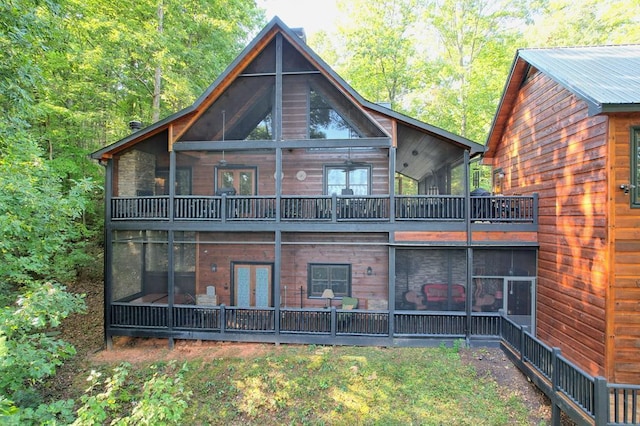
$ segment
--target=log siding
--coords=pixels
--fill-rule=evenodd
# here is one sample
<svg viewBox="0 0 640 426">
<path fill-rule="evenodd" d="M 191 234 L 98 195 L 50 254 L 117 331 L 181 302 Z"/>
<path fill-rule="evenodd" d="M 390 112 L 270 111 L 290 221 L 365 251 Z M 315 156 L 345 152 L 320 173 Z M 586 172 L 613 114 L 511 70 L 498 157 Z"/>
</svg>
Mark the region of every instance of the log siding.
<svg viewBox="0 0 640 426">
<path fill-rule="evenodd" d="M 605 250 L 607 243 L 607 117 L 590 117 L 585 103 L 544 74 L 538 72 L 523 85 L 515 103 L 502 138 L 496 149 L 493 165 L 506 171 L 503 187 L 505 194 L 537 192 L 539 196 L 539 220 L 538 239 L 539 245 L 537 311 L 537 336 L 550 345 L 560 347 L 565 355 L 593 375 L 604 374 L 605 357 L 606 311 L 605 301 L 608 275 Z"/>
</svg>

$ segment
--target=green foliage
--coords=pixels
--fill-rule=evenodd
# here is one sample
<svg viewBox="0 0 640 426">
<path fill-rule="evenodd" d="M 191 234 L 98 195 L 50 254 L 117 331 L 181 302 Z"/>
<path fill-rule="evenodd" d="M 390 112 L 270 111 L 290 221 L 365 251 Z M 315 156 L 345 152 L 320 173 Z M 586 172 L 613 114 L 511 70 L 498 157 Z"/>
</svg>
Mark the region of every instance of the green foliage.
<svg viewBox="0 0 640 426">
<path fill-rule="evenodd" d="M 193 392 L 193 397 L 183 419 L 187 424 L 236 424 L 240 422 L 255 424 L 341 424 L 527 424 L 527 412 L 520 400 L 501 398 L 494 382 L 478 378 L 474 369 L 461 363 L 457 347 L 423 348 L 321 347 L 289 346 L 263 351 L 261 355 L 248 358 L 226 358 L 203 362 L 191 362 L 185 382 Z"/>
<path fill-rule="evenodd" d="M 72 278 L 76 266 L 85 258 L 83 240 L 88 235 L 86 227 L 80 222 L 90 194 L 95 186 L 87 179 L 69 183 L 71 187 L 65 191 L 60 179 L 40 156 L 37 148 L 24 133 L 13 133 L 18 137 L 10 142 L 0 137 L 0 146 L 5 146 L 0 155 L 0 245 L 0 274 L 3 278 L 0 284 L 5 287 L 25 284 L 33 280 L 52 280 L 64 281 Z"/>
<path fill-rule="evenodd" d="M 416 18 L 419 14 L 419 0 L 359 0 L 338 3 L 346 19 L 339 27 L 335 39 L 330 41 L 326 34 L 317 35 L 318 44 L 324 49 L 320 54 L 328 60 L 334 58 L 333 65 L 340 75 L 353 85 L 364 97 L 372 101 L 390 103 L 392 108 L 398 108 L 404 96 L 417 88 L 419 70 L 414 60 L 416 45 L 411 36 L 416 28 Z"/>
<path fill-rule="evenodd" d="M 0 309 L 0 389 L 1 403 L 0 418 L 10 423 L 23 424 L 29 419 L 38 419 L 37 424 L 49 419 L 68 417 L 71 403 L 64 401 L 45 403 L 36 388 L 37 384 L 55 373 L 57 368 L 67 359 L 76 353 L 72 345 L 56 337 L 56 334 L 49 331 L 59 326 L 62 320 L 72 313 L 84 311 L 84 303 L 81 297 L 68 293 L 63 285 L 49 283 L 34 283 L 24 286 L 23 291 L 14 304 Z"/>
<path fill-rule="evenodd" d="M 71 345 L 57 338 L 52 334 L 44 331 L 59 326 L 62 319 L 75 312 L 80 312 L 85 308 L 81 297 L 66 292 L 65 287 L 52 283 L 29 285 L 13 306 L 4 307 L 0 312 L 0 372 L 0 390 L 4 395 L 32 386 L 40 380 L 54 373 L 57 366 L 61 365 L 62 361 L 76 352 Z"/>
<path fill-rule="evenodd" d="M 486 136 L 514 53 L 523 37 L 517 28 L 524 28 L 538 9 L 537 1 L 522 2 L 483 0 L 407 0 L 399 1 L 377 0 L 339 3 L 349 16 L 338 29 L 338 36 L 332 40 L 327 34 L 322 33 L 313 39 L 322 56 L 326 56 L 340 74 L 367 99 L 391 102 L 392 108 L 476 141 L 482 142 Z"/>
<path fill-rule="evenodd" d="M 94 425 L 103 424 L 110 418 L 113 425 L 131 425 L 180 424 L 192 393 L 185 390 L 183 377 L 187 369 L 186 364 L 177 369 L 174 361 L 161 368 L 157 365 L 150 365 L 151 377 L 146 380 L 142 386 L 142 393 L 137 392 L 138 387 L 131 380 L 131 365 L 126 363 L 115 368 L 112 376 L 102 380 L 102 374 L 93 370 L 88 378 L 89 387 L 80 399 L 83 405 L 78 409 L 74 425 Z"/>
<path fill-rule="evenodd" d="M 530 45 L 540 47 L 575 46 L 640 43 L 640 3 L 636 0 L 555 0 L 545 2 L 544 15 L 537 19 L 536 24 L 527 35 Z"/>
</svg>

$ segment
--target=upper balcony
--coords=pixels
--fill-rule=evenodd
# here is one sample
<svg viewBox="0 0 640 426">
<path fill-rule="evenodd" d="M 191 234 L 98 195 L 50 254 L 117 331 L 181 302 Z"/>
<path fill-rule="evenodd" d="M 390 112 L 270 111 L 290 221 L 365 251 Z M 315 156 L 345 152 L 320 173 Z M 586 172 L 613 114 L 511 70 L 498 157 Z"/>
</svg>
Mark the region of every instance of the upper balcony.
<svg viewBox="0 0 640 426">
<path fill-rule="evenodd" d="M 468 214 L 471 223 L 524 224 L 537 225 L 538 200 L 536 194 L 524 196 L 461 196 L 447 195 L 343 196 L 334 195 L 328 196 L 240 196 L 223 194 L 216 196 L 175 196 L 173 204 L 168 196 L 113 197 L 110 205 L 111 221 L 153 220 L 239 222 L 255 221 L 266 222 L 421 222 L 428 221 L 451 222 L 465 222 Z"/>
</svg>

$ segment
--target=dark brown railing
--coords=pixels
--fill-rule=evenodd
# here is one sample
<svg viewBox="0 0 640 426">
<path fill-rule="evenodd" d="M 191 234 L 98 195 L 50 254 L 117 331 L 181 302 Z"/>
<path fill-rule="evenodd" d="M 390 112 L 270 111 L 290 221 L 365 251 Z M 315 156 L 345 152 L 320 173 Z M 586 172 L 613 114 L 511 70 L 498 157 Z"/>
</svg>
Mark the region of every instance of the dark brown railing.
<svg viewBox="0 0 640 426">
<path fill-rule="evenodd" d="M 470 197 L 471 208 L 470 213 L 470 217 L 472 221 L 511 222 L 526 222 L 537 221 L 537 197 L 521 196 L 500 196 L 474 196 Z"/>
<path fill-rule="evenodd" d="M 547 346 L 532 335 L 525 326 L 520 326 L 502 315 L 502 342 L 509 350 L 513 362 L 548 396 L 552 403 L 552 424 L 560 424 L 560 411 L 563 411 L 579 424 L 590 424 L 601 426 L 637 425 L 640 418 L 640 385 L 609 384 L 604 378 L 591 376 L 562 356 L 560 349 Z"/>
<path fill-rule="evenodd" d="M 440 195 L 418 195 L 414 196 L 396 196 L 395 200 L 396 216 L 398 220 L 463 220 L 465 217 L 465 198 L 462 196 Z"/>
<path fill-rule="evenodd" d="M 112 219 L 122 220 L 133 219 L 137 220 L 160 219 L 169 219 L 169 211 L 168 206 L 169 200 L 169 196 L 142 196 L 140 197 L 119 197 L 111 199 L 111 205 Z"/>
<path fill-rule="evenodd" d="M 436 195 L 394 196 L 394 215 L 392 218 L 389 196 L 287 196 L 280 197 L 280 220 L 285 221 L 414 221 L 418 220 L 431 221 L 461 221 L 465 219 L 465 209 L 466 198 L 462 196 Z M 277 221 L 278 199 L 274 196 L 175 196 L 173 206 L 173 219 L 195 221 L 201 220 L 226 221 Z M 470 197 L 470 221 L 475 222 L 506 223 L 537 223 L 537 196 L 532 196 L 484 196 Z M 168 220 L 170 216 L 170 199 L 166 196 L 142 196 L 140 197 L 116 197 L 111 199 L 111 220 Z"/>
<path fill-rule="evenodd" d="M 394 335 L 399 336 L 445 337 L 460 338 L 464 338 L 466 331 L 466 315 L 463 311 L 458 313 L 446 312 L 416 311 L 397 311 L 394 316 Z"/>
<path fill-rule="evenodd" d="M 298 308 L 280 308 L 279 331 L 286 334 L 296 333 L 305 334 L 370 335 L 389 336 L 389 312 L 382 310 L 355 310 Z M 242 308 L 230 306 L 173 305 L 172 320 L 173 328 L 200 331 L 242 331 L 275 332 L 275 308 Z M 467 333 L 467 318 L 465 312 L 409 311 L 395 311 L 393 336 L 436 337 L 452 337 L 464 338 Z M 169 322 L 167 318 L 168 305 L 133 303 L 112 303 L 110 308 L 111 326 L 118 328 L 167 328 Z M 471 334 L 475 336 L 499 337 L 500 318 L 497 313 L 473 313 L 471 320 Z"/>
<path fill-rule="evenodd" d="M 298 335 L 297 342 L 302 343 L 314 336 L 330 344 L 335 337 L 372 338 L 389 336 L 391 332 L 393 337 L 436 338 L 491 337 L 500 338 L 511 360 L 552 400 L 554 422 L 559 419 L 561 409 L 578 423 L 613 426 L 624 425 L 637 425 L 640 420 L 640 385 L 613 384 L 600 377 L 592 377 L 561 355 L 560 349 L 547 346 L 530 333 L 528 329 L 497 313 L 471 313 L 471 330 L 467 330 L 468 318 L 465 312 L 399 311 L 394 312 L 394 328 L 390 331 L 389 312 L 362 310 L 280 308 L 276 318 L 276 308 L 247 308 L 219 306 L 173 305 L 171 326 L 177 331 L 210 332 L 212 337 L 218 334 L 224 339 L 234 340 L 233 333 L 251 333 L 258 342 L 261 335 Z M 112 303 L 109 310 L 109 329 L 169 330 L 169 305 L 133 303 Z"/>
</svg>

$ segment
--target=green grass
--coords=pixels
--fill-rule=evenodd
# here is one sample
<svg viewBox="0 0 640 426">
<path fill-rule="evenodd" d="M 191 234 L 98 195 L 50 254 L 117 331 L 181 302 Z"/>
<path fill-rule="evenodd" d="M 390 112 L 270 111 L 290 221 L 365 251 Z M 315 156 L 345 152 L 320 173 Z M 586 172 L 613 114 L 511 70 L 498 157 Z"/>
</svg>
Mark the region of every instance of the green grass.
<svg viewBox="0 0 640 426">
<path fill-rule="evenodd" d="M 191 391 L 187 409 L 181 424 L 224 424 L 367 425 L 500 425 L 527 424 L 527 411 L 523 403 L 515 398 L 500 397 L 497 386 L 494 382 L 477 376 L 471 366 L 462 364 L 456 348 L 389 348 L 355 347 L 288 346 L 266 347 L 260 356 L 245 358 L 221 358 L 189 361 L 183 378 L 186 396 Z M 150 378 L 153 370 L 148 364 L 135 364 L 130 379 L 141 383 Z"/>
</svg>

